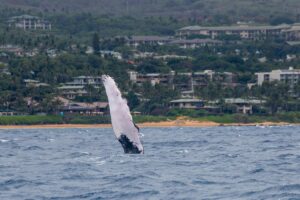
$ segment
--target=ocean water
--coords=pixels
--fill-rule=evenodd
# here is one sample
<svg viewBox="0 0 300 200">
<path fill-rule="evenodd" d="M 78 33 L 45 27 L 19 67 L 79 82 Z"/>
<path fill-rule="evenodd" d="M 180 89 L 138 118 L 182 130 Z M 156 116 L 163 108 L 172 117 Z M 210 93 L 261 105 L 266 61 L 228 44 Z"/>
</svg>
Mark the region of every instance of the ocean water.
<svg viewBox="0 0 300 200">
<path fill-rule="evenodd" d="M 223 127 L 201 128 L 142 128 L 145 155 L 125 155 L 121 146 L 116 140 L 111 129 L 66 129 L 0 130 L 0 200 L 29 199 L 58 200 L 95 199 L 163 199 L 208 199 L 282 199 L 300 199 L 300 127 L 294 126 L 287 126 L 283 127 Z"/>
</svg>

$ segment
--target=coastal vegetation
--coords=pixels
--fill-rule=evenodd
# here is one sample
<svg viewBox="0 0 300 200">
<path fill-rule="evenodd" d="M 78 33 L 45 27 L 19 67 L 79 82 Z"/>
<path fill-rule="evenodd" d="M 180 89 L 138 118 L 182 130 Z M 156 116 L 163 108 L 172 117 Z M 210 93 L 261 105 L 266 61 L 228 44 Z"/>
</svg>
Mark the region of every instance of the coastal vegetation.
<svg viewBox="0 0 300 200">
<path fill-rule="evenodd" d="M 178 122 L 177 126 L 185 125 L 183 124 L 188 121 L 210 122 L 214 122 L 220 124 L 220 125 L 225 124 L 229 125 L 232 124 L 252 124 L 256 123 L 258 124 L 266 122 L 281 123 L 279 122 L 292 123 L 300 123 L 300 112 L 285 112 L 283 113 L 278 113 L 275 115 L 253 115 L 231 114 L 218 115 L 196 116 L 152 116 L 148 115 L 134 116 L 133 119 L 135 122 L 141 124 L 149 122 L 155 123 L 176 121 Z M 55 116 L 48 115 L 46 116 L 0 116 L 0 125 L 35 125 L 58 124 L 110 124 L 110 117 L 108 116 L 71 116 L 67 117 Z"/>
</svg>

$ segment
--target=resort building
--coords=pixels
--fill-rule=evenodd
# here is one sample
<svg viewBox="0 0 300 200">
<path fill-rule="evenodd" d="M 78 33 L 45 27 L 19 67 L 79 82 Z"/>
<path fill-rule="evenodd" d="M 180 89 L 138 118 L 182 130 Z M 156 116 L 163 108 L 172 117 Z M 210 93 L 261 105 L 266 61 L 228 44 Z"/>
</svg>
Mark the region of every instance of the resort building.
<svg viewBox="0 0 300 200">
<path fill-rule="evenodd" d="M 265 82 L 279 81 L 293 85 L 294 84 L 298 83 L 300 79 L 300 70 L 298 69 L 294 69 L 291 67 L 288 69 L 273 70 L 270 72 L 263 72 L 255 73 L 255 74 L 257 77 L 257 85 L 261 85 L 260 86 Z"/>
<path fill-rule="evenodd" d="M 196 26 L 192 26 L 184 27 L 176 31 L 176 35 L 181 38 L 184 38 L 188 36 L 195 35 L 200 35 L 205 36 L 209 38 L 214 39 L 218 38 L 219 36 L 230 35 L 236 36 L 242 39 L 251 40 L 262 40 L 276 38 L 282 38 L 288 40 L 295 40 L 299 39 L 300 31 L 300 24 L 288 25 L 285 24 L 276 26 L 267 25 L 269 26 L 255 25 L 244 25 L 222 26 L 212 27 Z"/>
<path fill-rule="evenodd" d="M 102 81 L 101 76 L 77 76 L 79 77 L 74 77 L 72 82 L 68 82 L 64 84 L 57 88 L 62 96 L 69 99 L 74 99 L 78 96 L 84 96 L 88 95 L 88 90 L 87 92 L 86 86 L 91 86 L 96 89 L 97 89 L 102 85 Z"/>
<path fill-rule="evenodd" d="M 201 72 L 187 73 L 177 73 L 175 77 L 174 78 L 174 87 L 175 87 L 182 91 L 191 90 L 195 87 L 203 87 L 207 86 L 210 82 L 219 83 L 225 87 L 234 87 L 237 85 L 236 80 L 236 75 L 230 72 L 216 72 L 212 70 L 205 70 Z"/>
<path fill-rule="evenodd" d="M 101 76 L 77 76 L 79 77 L 74 77 L 72 82 L 68 82 L 64 85 L 71 86 L 83 86 L 90 85 L 94 87 L 94 88 L 98 88 L 101 84 L 102 86 L 102 81 Z"/>
<path fill-rule="evenodd" d="M 64 97 L 70 99 L 74 99 L 78 96 L 84 96 L 88 94 L 88 93 L 85 88 L 84 86 L 71 86 L 65 85 L 57 88 L 60 94 Z"/>
<path fill-rule="evenodd" d="M 163 84 L 170 84 L 172 83 L 172 79 L 174 75 L 175 72 L 172 71 L 171 73 L 167 74 L 154 73 L 142 74 L 139 73 L 134 71 L 129 71 L 128 74 L 129 72 L 130 81 L 139 85 L 140 85 L 143 83 L 148 82 L 152 84 L 150 85 Z"/>
<path fill-rule="evenodd" d="M 13 17 L 8 20 L 8 26 L 10 27 L 19 28 L 25 30 L 51 30 L 52 28 L 52 27 L 51 23 L 38 17 L 29 15 L 20 15 L 22 16 L 17 16 Z"/>
<path fill-rule="evenodd" d="M 204 70 L 206 71 L 190 73 L 192 72 L 184 73 L 176 73 L 174 70 L 169 73 L 165 74 L 155 73 L 143 74 L 133 71 L 129 71 L 129 76 L 131 81 L 136 84 L 140 85 L 145 82 L 150 82 L 152 86 L 159 84 L 172 85 L 174 89 L 175 87 L 181 91 L 193 90 L 193 87 L 200 87 L 207 86 L 211 82 L 216 82 L 220 83 L 224 86 L 229 87 L 235 87 L 237 84 L 235 80 L 235 75 L 230 72 L 216 72 L 212 70 Z"/>
</svg>

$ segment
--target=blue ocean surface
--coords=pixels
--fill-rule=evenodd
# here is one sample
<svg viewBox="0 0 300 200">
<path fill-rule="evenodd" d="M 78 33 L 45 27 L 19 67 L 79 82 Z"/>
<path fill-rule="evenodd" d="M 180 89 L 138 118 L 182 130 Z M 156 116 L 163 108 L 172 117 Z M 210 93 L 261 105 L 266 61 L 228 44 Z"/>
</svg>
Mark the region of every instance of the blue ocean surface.
<svg viewBox="0 0 300 200">
<path fill-rule="evenodd" d="M 145 155 L 125 155 L 121 146 L 116 139 L 111 129 L 34 129 L 26 130 L 20 129 L 8 130 L 0 129 L 0 200 L 26 199 L 44 200 L 107 199 L 165 199 L 212 199 L 282 199 L 300 199 L 300 127 L 294 126 L 283 126 L 281 127 L 222 127 L 200 128 L 142 128 Z"/>
</svg>

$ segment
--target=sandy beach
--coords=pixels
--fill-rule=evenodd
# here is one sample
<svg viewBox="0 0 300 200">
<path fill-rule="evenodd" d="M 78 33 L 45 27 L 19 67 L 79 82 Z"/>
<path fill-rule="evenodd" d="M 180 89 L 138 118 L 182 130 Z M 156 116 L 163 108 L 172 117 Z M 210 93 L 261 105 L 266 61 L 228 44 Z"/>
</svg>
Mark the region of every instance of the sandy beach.
<svg viewBox="0 0 300 200">
<path fill-rule="evenodd" d="M 290 125 L 290 123 L 280 122 L 274 122 L 252 123 L 234 123 L 224 124 L 208 121 L 202 121 L 184 120 L 178 119 L 180 120 L 169 121 L 157 122 L 153 122 L 139 123 L 138 126 L 142 128 L 147 127 L 206 127 L 227 126 L 283 126 Z M 1 124 L 0 129 L 38 129 L 63 128 L 112 128 L 111 124 L 46 124 L 44 125 L 2 125 Z M 292 124 L 295 125 L 300 125 L 300 124 Z"/>
</svg>

